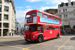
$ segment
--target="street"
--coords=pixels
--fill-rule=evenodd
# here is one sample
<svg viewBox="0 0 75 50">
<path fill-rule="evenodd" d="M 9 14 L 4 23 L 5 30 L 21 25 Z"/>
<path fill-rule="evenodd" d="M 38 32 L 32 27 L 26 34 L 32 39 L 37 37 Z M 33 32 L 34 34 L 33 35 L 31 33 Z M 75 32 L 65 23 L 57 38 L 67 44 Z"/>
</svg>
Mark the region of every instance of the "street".
<svg viewBox="0 0 75 50">
<path fill-rule="evenodd" d="M 44 41 L 45 42 L 40 43 L 30 42 L 28 43 L 25 41 L 23 36 L 15 37 L 0 37 L 0 50 L 75 50 L 75 35 L 62 35 L 60 38 L 56 39 L 56 38 Z"/>
</svg>

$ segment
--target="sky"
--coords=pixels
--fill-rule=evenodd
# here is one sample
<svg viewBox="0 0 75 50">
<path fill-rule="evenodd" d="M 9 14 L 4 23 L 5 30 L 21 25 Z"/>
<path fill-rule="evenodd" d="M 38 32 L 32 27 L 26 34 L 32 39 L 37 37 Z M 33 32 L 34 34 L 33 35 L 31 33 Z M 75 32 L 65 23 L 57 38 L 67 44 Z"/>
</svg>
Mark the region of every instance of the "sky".
<svg viewBox="0 0 75 50">
<path fill-rule="evenodd" d="M 58 4 L 62 3 L 60 2 L 64 2 L 64 3 L 69 1 L 67 0 L 14 0 L 14 3 L 16 11 L 16 15 L 17 23 L 18 21 L 21 25 L 21 27 L 24 27 L 25 17 L 25 15 L 28 11 L 36 9 L 43 11 L 46 9 L 53 9 L 51 8 L 56 9 L 58 8 Z M 71 0 L 71 1 L 75 1 L 75 0 Z"/>
</svg>

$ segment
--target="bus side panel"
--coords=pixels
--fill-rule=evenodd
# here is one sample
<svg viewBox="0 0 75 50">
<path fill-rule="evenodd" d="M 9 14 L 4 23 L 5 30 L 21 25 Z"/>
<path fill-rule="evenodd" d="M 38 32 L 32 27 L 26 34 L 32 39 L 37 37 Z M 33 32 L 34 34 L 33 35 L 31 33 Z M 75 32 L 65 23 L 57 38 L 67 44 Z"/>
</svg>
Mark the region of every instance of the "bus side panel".
<svg viewBox="0 0 75 50">
<path fill-rule="evenodd" d="M 44 40 L 51 39 L 53 37 L 51 32 L 53 31 L 51 30 L 44 30 Z"/>
<path fill-rule="evenodd" d="M 57 33 L 57 30 L 53 30 L 52 33 L 52 38 L 55 38 Z"/>
<path fill-rule="evenodd" d="M 56 38 L 57 37 L 57 33 L 59 33 L 59 30 L 53 30 L 53 35 L 52 33 L 53 38 Z"/>
</svg>

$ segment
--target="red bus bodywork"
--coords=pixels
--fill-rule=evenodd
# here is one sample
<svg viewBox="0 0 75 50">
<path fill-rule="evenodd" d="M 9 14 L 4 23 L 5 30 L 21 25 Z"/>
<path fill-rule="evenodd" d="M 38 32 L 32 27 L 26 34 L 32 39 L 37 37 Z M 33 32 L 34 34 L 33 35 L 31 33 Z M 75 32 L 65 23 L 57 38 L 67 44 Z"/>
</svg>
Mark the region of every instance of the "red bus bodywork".
<svg viewBox="0 0 75 50">
<path fill-rule="evenodd" d="M 28 12 L 25 14 L 29 16 L 27 18 L 25 15 L 25 23 L 24 28 L 25 26 L 24 33 L 25 37 L 24 35 L 25 40 L 29 41 L 33 41 L 37 39 L 39 36 L 40 34 L 43 38 L 43 40 L 51 39 L 52 38 L 56 38 L 58 33 L 60 38 L 60 26 L 62 26 L 62 22 L 60 17 L 54 15 L 44 12 L 37 10 L 32 10 Z M 52 18 L 49 18 L 50 15 Z M 31 29 L 29 28 L 34 27 Z M 41 12 L 42 14 L 43 15 L 40 14 Z M 47 17 L 44 16 L 48 15 L 47 16 Z M 32 14 L 33 12 L 33 16 Z M 36 13 L 34 13 L 34 12 L 35 12 Z M 39 12 L 39 13 L 38 14 L 38 12 Z M 35 14 L 35 17 L 34 15 Z M 34 28 L 34 29 L 33 30 L 33 28 Z M 41 29 L 40 30 L 40 28 L 41 28 Z"/>
</svg>

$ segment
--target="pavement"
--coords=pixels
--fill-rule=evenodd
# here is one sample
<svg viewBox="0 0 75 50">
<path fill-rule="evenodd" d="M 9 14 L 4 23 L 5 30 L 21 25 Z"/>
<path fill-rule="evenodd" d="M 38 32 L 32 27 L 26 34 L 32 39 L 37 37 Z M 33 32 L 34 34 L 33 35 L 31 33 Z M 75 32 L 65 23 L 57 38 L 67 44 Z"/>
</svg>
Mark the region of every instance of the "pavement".
<svg viewBox="0 0 75 50">
<path fill-rule="evenodd" d="M 0 50 L 75 50 L 75 35 L 62 35 L 60 38 L 56 39 L 56 38 L 44 41 L 45 42 L 39 43 L 31 42 L 27 43 L 24 39 L 24 36 L 20 36 L 14 37 L 16 36 L 12 37 L 0 37 Z"/>
</svg>

